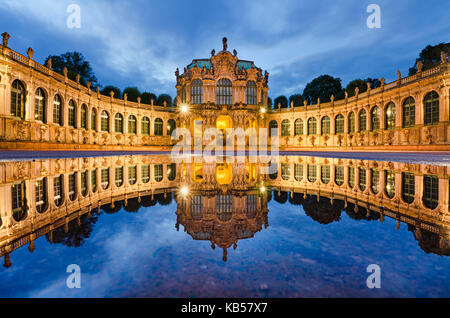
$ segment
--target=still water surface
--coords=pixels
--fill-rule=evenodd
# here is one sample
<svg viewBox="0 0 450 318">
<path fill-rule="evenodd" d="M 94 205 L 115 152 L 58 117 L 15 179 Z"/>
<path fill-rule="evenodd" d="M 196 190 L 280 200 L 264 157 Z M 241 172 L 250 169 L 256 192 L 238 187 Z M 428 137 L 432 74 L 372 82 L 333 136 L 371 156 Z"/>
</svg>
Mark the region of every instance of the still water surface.
<svg viewBox="0 0 450 318">
<path fill-rule="evenodd" d="M 0 297 L 450 297 L 450 233 L 448 209 L 449 169 L 445 160 L 430 164 L 391 161 L 359 160 L 301 156 L 280 156 L 275 174 L 263 175 L 258 167 L 249 163 L 215 164 L 172 164 L 168 156 L 125 155 L 121 156 L 59 159 L 9 160 L 0 163 L 2 172 L 0 188 L 1 209 L 0 246 L 5 266 L 0 268 Z M 81 289 L 68 289 L 66 267 L 75 263 L 81 267 Z M 381 269 L 381 289 L 368 289 L 366 267 L 377 263 Z M 57 179 L 61 176 L 62 184 L 59 194 Z M 181 194 L 180 187 L 189 191 Z"/>
</svg>

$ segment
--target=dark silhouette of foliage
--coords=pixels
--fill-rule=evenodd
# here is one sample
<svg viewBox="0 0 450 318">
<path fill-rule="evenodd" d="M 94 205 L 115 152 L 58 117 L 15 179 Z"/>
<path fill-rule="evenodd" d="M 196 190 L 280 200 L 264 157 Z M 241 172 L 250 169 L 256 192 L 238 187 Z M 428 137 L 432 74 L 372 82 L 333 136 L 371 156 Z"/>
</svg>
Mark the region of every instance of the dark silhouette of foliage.
<svg viewBox="0 0 450 318">
<path fill-rule="evenodd" d="M 166 106 L 169 107 L 173 106 L 172 105 L 172 99 L 170 95 L 166 94 L 162 94 L 158 96 L 156 103 L 157 105 L 162 106 L 164 105 L 164 101 L 166 102 Z"/>
<path fill-rule="evenodd" d="M 289 106 L 293 101 L 294 107 L 299 106 L 303 106 L 303 102 L 304 100 L 302 95 L 300 94 L 294 94 L 289 97 Z"/>
<path fill-rule="evenodd" d="M 141 96 L 141 103 L 146 104 L 151 104 L 151 100 L 155 101 L 154 102 L 155 105 L 157 101 L 157 96 L 155 94 L 147 92 L 143 92 Z"/>
<path fill-rule="evenodd" d="M 429 45 L 424 48 L 419 55 L 419 58 L 416 59 L 414 66 L 409 69 L 409 75 L 414 75 L 417 71 L 416 63 L 420 60 L 423 64 L 422 70 L 426 70 L 431 68 L 440 64 L 441 58 L 441 52 L 445 51 L 448 57 L 450 54 L 450 42 L 448 43 L 440 43 L 433 46 Z"/>
<path fill-rule="evenodd" d="M 282 108 L 287 108 L 289 103 L 287 97 L 285 96 L 278 96 L 274 101 L 274 106 L 273 104 L 274 109 L 278 109 L 278 106 L 280 103 L 281 107 Z"/>
<path fill-rule="evenodd" d="M 141 96 L 141 94 L 137 87 L 126 87 L 123 92 L 123 97 L 126 93 L 127 95 L 127 99 L 128 101 L 137 102 L 139 96 L 140 98 Z"/>
<path fill-rule="evenodd" d="M 123 98 L 122 97 L 121 90 L 118 88 L 114 86 L 105 86 L 100 92 L 102 95 L 109 96 L 111 91 L 114 92 L 114 98 L 119 99 Z"/>
<path fill-rule="evenodd" d="M 344 96 L 344 92 L 341 85 L 341 78 L 335 78 L 329 75 L 321 75 L 310 82 L 306 86 L 303 92 L 303 97 L 307 102 L 309 104 L 316 104 L 319 97 L 321 102 L 321 103 L 330 102 L 331 95 L 334 95 L 335 99 L 342 99 Z"/>
<path fill-rule="evenodd" d="M 45 65 L 47 65 L 49 59 L 52 58 L 52 70 L 62 75 L 65 66 L 68 70 L 68 78 L 75 81 L 78 73 L 80 76 L 80 85 L 86 86 L 87 82 L 92 83 L 92 86 L 97 86 L 98 82 L 96 77 L 89 63 L 81 53 L 77 52 L 67 52 L 58 56 L 53 55 L 48 56 L 45 61 Z"/>
</svg>

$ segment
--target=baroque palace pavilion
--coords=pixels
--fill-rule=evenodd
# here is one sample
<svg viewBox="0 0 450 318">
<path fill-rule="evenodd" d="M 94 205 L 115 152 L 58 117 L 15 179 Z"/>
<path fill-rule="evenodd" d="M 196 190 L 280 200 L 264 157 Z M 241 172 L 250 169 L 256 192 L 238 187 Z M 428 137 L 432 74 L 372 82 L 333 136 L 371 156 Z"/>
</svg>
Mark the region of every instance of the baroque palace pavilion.
<svg viewBox="0 0 450 318">
<path fill-rule="evenodd" d="M 89 82 L 86 87 L 80 84 L 79 77 L 74 82 L 67 77 L 67 68 L 62 75 L 52 71 L 51 60 L 45 67 L 33 60 L 33 50 L 29 48 L 26 57 L 8 48 L 9 34 L 3 33 L 3 41 L 0 50 L 0 149 L 31 149 L 50 150 L 54 149 L 107 150 L 169 150 L 177 142 L 170 137 L 176 127 L 188 128 L 193 136 L 198 129 L 216 128 L 225 133 L 227 128 L 276 129 L 278 133 L 280 150 L 337 150 L 341 151 L 362 150 L 450 150 L 449 104 L 450 100 L 450 64 L 445 53 L 441 54 L 440 64 L 430 69 L 422 70 L 422 64 L 418 62 L 416 74 L 404 78 L 397 70 L 397 79 L 389 84 L 381 77 L 381 86 L 360 94 L 356 89 L 354 96 L 335 101 L 331 95 L 331 102 L 322 104 L 319 99 L 315 105 L 290 106 L 287 110 L 277 107 L 273 110 L 267 108 L 269 74 L 256 67 L 253 62 L 238 59 L 236 50 L 229 52 L 226 37 L 223 41 L 223 50 L 216 53 L 214 49 L 208 59 L 194 59 L 182 72 L 176 71 L 177 107 L 129 102 L 126 95 L 121 99 L 101 95 L 98 89 L 93 91 Z"/>
</svg>

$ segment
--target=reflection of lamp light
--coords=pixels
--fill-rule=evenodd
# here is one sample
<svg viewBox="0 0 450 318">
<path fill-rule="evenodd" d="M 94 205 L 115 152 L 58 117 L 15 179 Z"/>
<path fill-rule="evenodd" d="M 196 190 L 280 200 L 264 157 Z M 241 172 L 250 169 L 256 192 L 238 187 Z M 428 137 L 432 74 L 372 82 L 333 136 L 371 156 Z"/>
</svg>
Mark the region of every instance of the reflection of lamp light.
<svg viewBox="0 0 450 318">
<path fill-rule="evenodd" d="M 389 110 L 391 109 L 387 110 L 387 115 L 390 116 L 391 114 L 391 110 Z"/>
<path fill-rule="evenodd" d="M 180 189 L 180 194 L 183 196 L 187 196 L 189 193 L 189 189 L 185 186 Z"/>
<path fill-rule="evenodd" d="M 266 113 L 266 107 L 265 109 L 264 107 L 260 109 L 261 113 L 264 113 L 262 114 Z"/>
<path fill-rule="evenodd" d="M 260 192 L 264 193 L 266 190 L 265 186 L 261 186 L 260 191 Z"/>
</svg>

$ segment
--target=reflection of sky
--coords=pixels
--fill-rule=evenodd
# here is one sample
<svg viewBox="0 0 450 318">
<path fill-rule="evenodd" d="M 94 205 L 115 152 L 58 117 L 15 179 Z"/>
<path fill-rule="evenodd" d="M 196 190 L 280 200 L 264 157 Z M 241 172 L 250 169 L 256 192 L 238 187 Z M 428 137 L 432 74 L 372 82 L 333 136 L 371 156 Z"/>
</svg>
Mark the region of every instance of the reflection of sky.
<svg viewBox="0 0 450 318">
<path fill-rule="evenodd" d="M 405 224 L 395 231 L 395 221 L 386 217 L 384 224 L 377 221 L 354 221 L 343 212 L 340 221 L 325 225 L 319 224 L 306 215 L 301 207 L 288 204 L 282 205 L 272 200 L 269 204 L 269 227 L 255 234 L 255 238 L 239 241 L 236 250 L 229 250 L 227 263 L 222 262 L 222 249 L 212 250 L 208 241 L 195 241 L 181 229 L 178 233 L 175 228 L 176 218 L 176 205 L 141 208 L 138 213 L 128 213 L 123 210 L 113 215 L 101 214 L 90 236 L 81 248 L 71 248 L 58 244 L 49 244 L 44 236 L 36 241 L 36 250 L 31 255 L 25 246 L 11 253 L 12 266 L 8 269 L 0 268 L 0 296 L 19 297 L 126 297 L 191 296 L 196 297 L 263 296 L 323 296 L 328 297 L 341 296 L 450 297 L 450 282 L 446 271 L 450 265 L 450 257 L 424 253 Z M 371 263 L 380 264 L 382 272 L 381 290 L 370 290 L 364 285 L 367 277 L 366 268 Z M 65 284 L 68 275 L 65 271 L 68 264 L 80 264 L 82 272 L 81 289 L 68 289 Z"/>
</svg>

